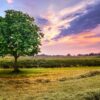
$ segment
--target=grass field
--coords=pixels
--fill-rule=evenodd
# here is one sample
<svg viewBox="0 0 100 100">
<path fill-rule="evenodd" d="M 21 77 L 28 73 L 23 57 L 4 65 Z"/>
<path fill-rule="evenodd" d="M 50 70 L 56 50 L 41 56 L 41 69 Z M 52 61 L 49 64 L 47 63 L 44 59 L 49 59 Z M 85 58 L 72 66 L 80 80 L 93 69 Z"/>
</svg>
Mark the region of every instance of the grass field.
<svg viewBox="0 0 100 100">
<path fill-rule="evenodd" d="M 0 100 L 100 100 L 100 67 L 95 67 L 91 66 L 93 67 L 83 67 L 59 68 L 39 68 L 25 69 L 21 69 L 22 72 L 19 74 L 18 75 L 11 73 L 12 69 L 0 69 Z"/>
</svg>

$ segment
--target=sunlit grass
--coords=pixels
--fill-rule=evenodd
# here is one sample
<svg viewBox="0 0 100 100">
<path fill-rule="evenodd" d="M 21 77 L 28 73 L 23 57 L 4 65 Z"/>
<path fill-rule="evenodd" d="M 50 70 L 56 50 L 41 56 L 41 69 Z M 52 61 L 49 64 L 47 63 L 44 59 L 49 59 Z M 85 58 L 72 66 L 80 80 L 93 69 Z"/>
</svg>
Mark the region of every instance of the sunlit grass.
<svg viewBox="0 0 100 100">
<path fill-rule="evenodd" d="M 86 78 L 78 78 L 78 76 L 83 75 L 87 75 L 86 73 L 94 72 L 96 71 L 100 71 L 100 67 L 89 67 L 83 68 L 85 67 L 80 67 L 76 68 L 74 67 L 72 68 L 39 68 L 25 69 L 21 69 L 22 72 L 16 75 L 16 74 L 9 73 L 13 70 L 11 69 L 6 69 L 8 70 L 2 69 L 0 69 L 0 77 L 4 77 L 2 78 L 0 78 L 0 100 L 99 100 L 99 99 L 95 99 L 96 95 L 99 98 L 100 92 L 100 75 L 95 75 L 91 77 L 86 76 Z M 65 78 L 65 80 L 60 80 L 63 78 Z M 91 98 L 89 99 L 84 99 L 86 98 Z M 68 77 L 68 81 L 67 79 Z M 74 78 L 71 78 L 72 77 Z"/>
<path fill-rule="evenodd" d="M 16 77 L 14 78 L 18 77 L 16 78 L 20 77 L 18 78 L 23 77 L 30 77 L 39 78 L 37 77 L 45 78 L 49 78 L 51 80 L 56 80 L 57 78 L 66 77 L 64 76 L 69 77 L 74 77 L 79 75 L 82 74 L 89 72 L 89 71 L 100 70 L 100 69 L 99 65 L 98 67 L 93 68 L 95 67 L 74 67 L 60 68 L 28 68 L 30 69 L 26 68 L 21 68 L 20 71 L 22 71 L 18 74 L 16 74 L 12 73 L 13 69 L 0 69 L 0 77 Z"/>
</svg>

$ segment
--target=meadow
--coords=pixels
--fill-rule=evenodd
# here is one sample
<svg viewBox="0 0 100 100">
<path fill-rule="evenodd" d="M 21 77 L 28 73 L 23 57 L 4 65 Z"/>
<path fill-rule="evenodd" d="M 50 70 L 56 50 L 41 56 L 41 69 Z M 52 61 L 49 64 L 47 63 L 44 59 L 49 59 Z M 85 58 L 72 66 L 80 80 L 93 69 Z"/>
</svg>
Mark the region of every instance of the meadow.
<svg viewBox="0 0 100 100">
<path fill-rule="evenodd" d="M 53 59 L 52 57 L 46 58 L 39 58 L 21 57 L 18 62 L 21 68 L 20 67 L 21 72 L 18 74 L 11 73 L 13 69 L 12 69 L 11 65 L 13 65 L 13 58 L 11 57 L 6 57 L 4 58 L 0 58 L 0 62 L 1 66 L 0 71 L 0 100 L 100 100 L 100 67 L 99 63 L 100 59 L 99 57 L 88 57 L 82 58 L 84 57 L 60 58 L 54 57 Z M 71 66 L 60 66 L 60 64 L 63 62 L 67 64 L 68 60 L 70 62 Z M 40 61 L 42 61 L 42 63 L 46 66 L 33 66 L 33 65 L 41 64 Z M 88 64 L 91 64 L 89 67 L 89 65 L 85 66 L 88 61 Z M 53 67 L 55 66 L 53 65 L 54 64 L 58 64 L 58 66 Z M 86 63 L 85 65 L 79 65 L 84 63 L 82 62 Z M 5 67 L 9 67 L 10 65 L 10 68 L 3 68 Z M 74 64 L 74 62 L 77 66 L 72 65 Z M 54 61 L 52 65 L 52 63 L 51 63 L 54 59 Z M 49 66 L 47 68 L 47 64 L 51 66 Z M 79 64 L 78 62 L 82 61 Z M 47 63 L 48 61 L 49 63 L 49 64 Z M 27 66 L 26 68 L 25 66 L 25 65 Z M 27 68 L 28 66 L 30 67 L 28 68 Z M 77 60 L 77 63 L 75 63 L 76 62 Z M 94 64 L 95 62 L 95 65 L 93 65 Z M 4 64 L 5 66 L 2 65 Z M 21 66 L 23 65 L 24 67 Z"/>
</svg>

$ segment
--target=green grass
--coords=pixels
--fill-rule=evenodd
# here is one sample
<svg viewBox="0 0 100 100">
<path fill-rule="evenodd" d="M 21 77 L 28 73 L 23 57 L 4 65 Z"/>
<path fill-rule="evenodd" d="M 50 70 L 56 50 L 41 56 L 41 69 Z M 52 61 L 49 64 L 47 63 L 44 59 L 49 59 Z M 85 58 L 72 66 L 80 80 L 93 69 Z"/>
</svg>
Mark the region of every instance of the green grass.
<svg viewBox="0 0 100 100">
<path fill-rule="evenodd" d="M 0 77 L 28 77 L 33 76 L 31 77 L 41 76 L 45 76 L 45 77 L 50 75 L 55 76 L 53 75 L 58 74 L 58 76 L 62 76 L 61 75 L 63 76 L 63 74 L 68 76 L 69 78 L 70 75 L 73 76 L 84 73 L 91 71 L 93 71 L 95 69 L 96 70 L 100 70 L 100 67 L 99 66 L 94 68 L 93 66 L 89 67 L 85 67 L 87 68 L 83 67 L 73 67 L 59 68 L 28 68 L 30 69 L 26 68 L 20 68 L 20 72 L 21 71 L 19 74 L 13 73 L 12 74 L 13 69 L 0 69 Z"/>
<path fill-rule="evenodd" d="M 100 68 L 99 66 L 97 67 L 83 67 L 59 68 L 39 68 L 25 69 L 21 69 L 22 72 L 18 74 L 14 74 L 10 73 L 12 70 L 13 69 L 9 69 L 3 70 L 5 69 L 0 69 L 0 100 L 100 100 Z M 99 71 L 99 75 L 98 73 Z M 91 77 L 90 75 L 91 73 Z M 85 77 L 82 77 L 83 76 Z"/>
</svg>

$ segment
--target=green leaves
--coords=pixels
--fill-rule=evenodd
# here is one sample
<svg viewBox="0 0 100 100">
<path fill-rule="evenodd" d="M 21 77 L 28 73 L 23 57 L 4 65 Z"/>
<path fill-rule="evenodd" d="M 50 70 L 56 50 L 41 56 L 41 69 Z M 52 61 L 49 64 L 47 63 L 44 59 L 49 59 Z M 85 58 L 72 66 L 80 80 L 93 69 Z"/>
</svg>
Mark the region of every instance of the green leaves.
<svg viewBox="0 0 100 100">
<path fill-rule="evenodd" d="M 6 13 L 5 17 L 0 17 L 0 55 L 3 55 L 10 54 L 14 56 L 28 55 L 32 55 L 36 54 L 40 51 L 39 46 L 41 41 L 42 35 L 41 35 L 39 27 L 34 23 L 34 18 L 29 16 L 29 15 L 23 13 L 19 11 L 9 10 L 7 10 Z"/>
</svg>

